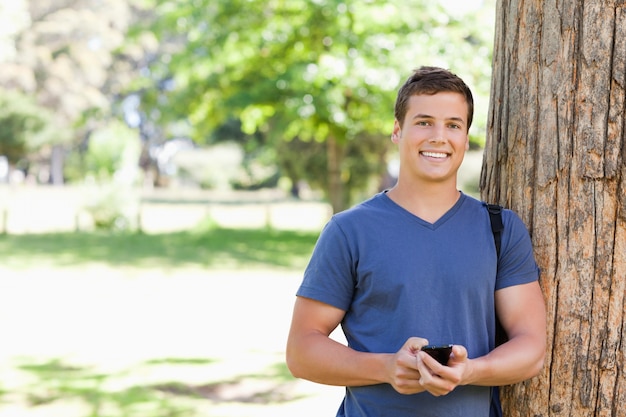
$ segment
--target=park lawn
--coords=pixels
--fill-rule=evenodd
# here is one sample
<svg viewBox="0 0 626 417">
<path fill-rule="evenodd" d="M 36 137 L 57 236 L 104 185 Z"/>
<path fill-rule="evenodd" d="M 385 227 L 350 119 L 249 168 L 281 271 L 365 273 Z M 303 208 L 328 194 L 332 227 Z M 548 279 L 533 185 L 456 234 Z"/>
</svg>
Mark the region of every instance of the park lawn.
<svg viewBox="0 0 626 417">
<path fill-rule="evenodd" d="M 0 236 L 0 327 L 4 330 L 0 364 L 0 417 L 30 416 L 89 417 L 163 417 L 167 416 L 220 417 L 319 415 L 334 413 L 342 392 L 293 379 L 284 365 L 284 345 L 294 294 L 318 234 L 291 231 L 201 228 L 190 231 L 156 235 L 109 233 L 91 233 Z"/>
<path fill-rule="evenodd" d="M 148 266 L 170 267 L 197 266 L 209 268 L 222 268 L 238 269 L 262 267 L 300 269 L 304 267 L 317 237 L 318 233 L 286 230 L 258 229 L 227 229 L 215 227 L 199 227 L 195 230 L 157 234 L 95 232 L 91 233 L 66 233 L 11 235 L 0 235 L 0 254 L 3 258 L 3 264 L 19 270 L 36 264 L 54 266 L 76 266 L 94 263 L 140 267 Z"/>
</svg>

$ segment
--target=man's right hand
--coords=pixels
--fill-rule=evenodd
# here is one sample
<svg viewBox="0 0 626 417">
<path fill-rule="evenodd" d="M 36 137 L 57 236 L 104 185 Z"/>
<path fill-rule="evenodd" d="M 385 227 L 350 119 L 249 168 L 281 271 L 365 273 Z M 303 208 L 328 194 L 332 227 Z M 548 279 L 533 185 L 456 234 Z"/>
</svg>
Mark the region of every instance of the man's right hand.
<svg viewBox="0 0 626 417">
<path fill-rule="evenodd" d="M 423 346 L 428 345 L 428 340 L 423 338 L 415 337 L 411 337 L 405 343 L 399 351 L 392 355 L 388 364 L 388 368 L 389 382 L 396 391 L 406 395 L 413 394 L 425 391 L 424 387 L 420 384 L 421 375 L 418 369 L 418 354 Z"/>
</svg>

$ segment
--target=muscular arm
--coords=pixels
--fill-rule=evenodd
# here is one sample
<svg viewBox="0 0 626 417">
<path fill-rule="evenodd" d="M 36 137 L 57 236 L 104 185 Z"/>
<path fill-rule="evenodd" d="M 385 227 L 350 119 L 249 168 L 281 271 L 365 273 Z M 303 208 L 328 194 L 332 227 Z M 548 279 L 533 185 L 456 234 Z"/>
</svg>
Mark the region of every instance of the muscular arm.
<svg viewBox="0 0 626 417">
<path fill-rule="evenodd" d="M 468 372 L 464 383 L 477 385 L 500 386 L 519 382 L 537 375 L 542 369 L 545 355 L 546 343 L 546 316 L 544 300 L 538 282 L 514 286 L 498 290 L 495 295 L 496 308 L 500 320 L 509 337 L 508 341 L 495 349 L 486 356 L 469 361 Z"/>
<path fill-rule="evenodd" d="M 287 343 L 286 356 L 287 364 L 293 376 L 324 384 L 342 386 L 359 386 L 390 382 L 400 392 L 411 393 L 424 391 L 419 384 L 419 374 L 415 367 L 415 352 L 427 342 L 423 339 L 412 337 L 398 353 L 369 353 L 356 351 L 329 338 L 330 333 L 339 325 L 345 313 L 344 311 L 329 305 L 303 297 L 297 297 L 294 308 L 292 322 Z"/>
</svg>

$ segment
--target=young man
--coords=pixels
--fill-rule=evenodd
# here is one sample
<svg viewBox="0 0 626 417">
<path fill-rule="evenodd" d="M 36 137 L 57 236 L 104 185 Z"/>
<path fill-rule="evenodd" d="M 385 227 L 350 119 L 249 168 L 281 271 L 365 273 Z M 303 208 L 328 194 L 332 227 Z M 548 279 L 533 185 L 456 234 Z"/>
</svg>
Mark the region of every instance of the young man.
<svg viewBox="0 0 626 417">
<path fill-rule="evenodd" d="M 542 368 L 546 343 L 546 322 L 544 300 L 537 281 L 539 272 L 533 256 L 529 235 L 522 221 L 510 210 L 503 210 L 504 229 L 500 257 L 497 257 L 488 213 L 483 203 L 457 191 L 457 172 L 469 144 L 468 133 L 473 115 L 473 98 L 470 90 L 461 79 L 447 70 L 423 66 L 414 72 L 399 90 L 395 108 L 395 120 L 391 140 L 398 146 L 400 165 L 398 181 L 394 187 L 332 218 L 321 233 L 297 294 L 286 352 L 287 363 L 294 376 L 324 384 L 346 386 L 346 394 L 336 416 L 487 417 L 490 413 L 492 387 L 515 383 L 537 375 Z M 447 366 L 441 364 L 420 349 L 427 344 L 454 344 Z M 495 310 L 508 336 L 508 341 L 495 348 Z M 335 342 L 328 336 L 340 323 L 349 346 Z"/>
</svg>

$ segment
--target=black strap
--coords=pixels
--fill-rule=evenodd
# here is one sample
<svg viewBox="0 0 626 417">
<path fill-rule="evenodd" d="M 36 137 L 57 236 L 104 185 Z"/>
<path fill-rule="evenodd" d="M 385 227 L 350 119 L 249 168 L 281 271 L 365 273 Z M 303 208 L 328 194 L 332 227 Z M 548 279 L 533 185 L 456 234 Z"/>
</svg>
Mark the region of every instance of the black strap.
<svg viewBox="0 0 626 417">
<path fill-rule="evenodd" d="M 500 205 L 490 204 L 486 205 L 490 216 L 491 226 L 492 230 L 498 258 L 500 254 L 501 240 L 502 232 L 504 229 L 502 218 L 502 208 Z"/>
<path fill-rule="evenodd" d="M 500 255 L 501 239 L 504 228 L 502 217 L 502 208 L 500 205 L 488 204 L 486 206 L 490 216 L 491 226 L 498 259 Z M 507 341 L 508 337 L 499 320 L 496 317 L 496 347 Z"/>
<path fill-rule="evenodd" d="M 502 209 L 501 205 L 491 204 L 486 205 L 490 218 L 491 226 L 497 255 L 499 261 L 502 234 L 504 227 L 502 217 Z M 503 414 L 500 400 L 499 387 L 492 387 L 492 399 L 490 413 L 490 417 L 501 417 Z M 509 340 L 500 322 L 496 316 L 496 347 Z"/>
</svg>

